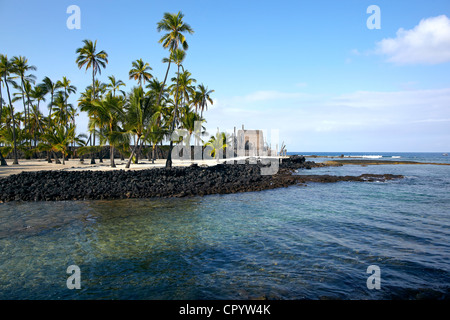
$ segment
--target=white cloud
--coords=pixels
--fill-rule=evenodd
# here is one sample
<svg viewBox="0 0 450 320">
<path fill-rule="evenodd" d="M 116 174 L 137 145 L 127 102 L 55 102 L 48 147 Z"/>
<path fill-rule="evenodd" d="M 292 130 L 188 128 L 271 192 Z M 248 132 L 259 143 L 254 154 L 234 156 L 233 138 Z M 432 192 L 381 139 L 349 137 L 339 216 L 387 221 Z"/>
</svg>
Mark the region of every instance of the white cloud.
<svg viewBox="0 0 450 320">
<path fill-rule="evenodd" d="M 296 92 L 291 93 L 287 92 L 273 91 L 268 90 L 270 91 L 259 91 L 252 93 L 249 94 L 241 98 L 242 100 L 251 102 L 262 101 L 276 100 L 295 99 L 300 98 L 304 96 L 304 94 Z"/>
<path fill-rule="evenodd" d="M 215 98 L 212 99 L 213 103 L 211 104 L 209 101 L 207 104 L 207 110 L 216 109 L 214 108 L 220 107 L 221 103 L 220 103 L 219 99 Z"/>
<path fill-rule="evenodd" d="M 404 90 L 414 90 L 419 83 L 418 81 L 409 81 L 405 82 L 399 83 L 400 88 L 402 88 Z"/>
<path fill-rule="evenodd" d="M 446 122 L 450 122 L 450 118 L 446 119 L 427 119 L 414 121 L 411 123 L 435 123 Z"/>
<path fill-rule="evenodd" d="M 437 106 L 446 107 L 450 102 L 450 88 L 445 88 L 443 89 L 417 90 L 410 90 L 390 92 L 360 91 L 348 94 L 344 94 L 333 98 L 329 103 L 331 106 L 346 106 L 354 108 L 381 109 L 404 108 L 409 108 L 409 110 L 414 107 L 424 108 L 428 109 Z"/>
<path fill-rule="evenodd" d="M 402 65 L 409 64 L 438 64 L 450 61 L 450 19 L 444 15 L 421 20 L 419 24 L 412 29 L 408 30 L 401 28 L 396 32 L 396 38 L 390 38 L 384 39 L 377 43 L 377 48 L 376 53 L 388 56 L 387 61 Z"/>
<path fill-rule="evenodd" d="M 301 83 L 297 83 L 294 85 L 298 88 L 303 88 L 307 86 L 307 83 L 305 82 L 299 82 Z"/>
<path fill-rule="evenodd" d="M 349 52 L 353 55 L 356 56 L 360 56 L 361 54 L 358 49 L 353 49 Z"/>
<path fill-rule="evenodd" d="M 339 95 L 299 95 L 274 91 L 258 91 L 241 96 L 222 99 L 216 108 L 206 112 L 208 130 L 212 132 L 219 126 L 221 130 L 231 130 L 235 127 L 240 128 L 243 123 L 247 129 L 280 129 L 280 141 L 285 141 L 291 151 L 310 150 L 335 150 L 360 151 L 364 148 L 375 150 L 421 150 L 430 151 L 450 148 L 450 127 L 448 126 L 450 118 L 450 88 L 426 90 L 409 90 L 390 92 L 360 91 Z"/>
</svg>

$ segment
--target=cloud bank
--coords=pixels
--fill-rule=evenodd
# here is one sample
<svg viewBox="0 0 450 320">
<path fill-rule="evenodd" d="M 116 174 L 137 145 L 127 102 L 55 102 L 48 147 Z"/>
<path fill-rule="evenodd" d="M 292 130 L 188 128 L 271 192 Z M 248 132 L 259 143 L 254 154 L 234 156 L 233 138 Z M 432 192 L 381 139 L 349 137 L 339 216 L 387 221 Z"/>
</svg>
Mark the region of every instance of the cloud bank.
<svg viewBox="0 0 450 320">
<path fill-rule="evenodd" d="M 431 65 L 443 63 L 450 61 L 450 19 L 445 15 L 440 16 L 434 17 L 421 20 L 419 24 L 412 29 L 408 30 L 401 28 L 397 31 L 395 38 L 390 38 L 384 39 L 377 43 L 376 53 L 387 56 L 387 61 L 401 65 L 414 64 L 427 64 Z"/>
<path fill-rule="evenodd" d="M 338 95 L 312 95 L 273 91 L 264 92 L 260 91 L 220 100 L 214 108 L 208 111 L 206 128 L 211 132 L 215 132 L 220 124 L 220 130 L 232 131 L 233 127 L 240 128 L 243 123 L 247 129 L 278 129 L 280 133 L 280 142 L 284 141 L 291 151 L 441 151 L 450 150 L 450 88 L 442 89 L 395 91 L 391 92 L 375 91 L 359 91 Z"/>
</svg>

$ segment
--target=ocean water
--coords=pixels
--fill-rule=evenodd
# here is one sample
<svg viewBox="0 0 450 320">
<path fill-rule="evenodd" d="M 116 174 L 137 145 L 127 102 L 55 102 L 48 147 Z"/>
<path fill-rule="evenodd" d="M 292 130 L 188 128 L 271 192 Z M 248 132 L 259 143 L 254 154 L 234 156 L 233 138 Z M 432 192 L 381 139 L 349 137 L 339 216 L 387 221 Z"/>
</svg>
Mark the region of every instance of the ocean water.
<svg viewBox="0 0 450 320">
<path fill-rule="evenodd" d="M 385 182 L 342 182 L 330 184 L 314 183 L 258 192 L 175 199 L 13 203 L 0 204 L 0 299 L 289 299 L 450 299 L 450 166 L 426 165 L 409 165 L 347 166 L 301 170 L 296 174 L 358 175 L 364 173 L 381 173 L 402 174 L 406 178 Z M 380 156 L 427 162 L 450 162 L 443 154 L 359 153 L 354 156 Z M 66 272 L 69 265 L 77 265 L 80 269 L 81 289 L 67 289 L 67 279 L 72 275 Z M 367 272 L 368 266 L 378 266 L 380 271 L 380 289 L 369 289 L 367 283 L 372 274 Z"/>
<path fill-rule="evenodd" d="M 317 162 L 325 160 L 331 160 L 328 158 L 332 157 L 336 159 L 341 159 L 342 155 L 344 160 L 348 159 L 375 160 L 405 161 L 446 163 L 450 163 L 450 156 L 447 156 L 450 152 L 434 153 L 418 153 L 382 152 L 305 152 L 301 153 L 295 152 L 287 152 L 288 155 L 298 154 L 303 155 L 309 157 L 314 156 L 316 157 L 312 159 L 308 157 L 308 160 L 312 160 Z M 326 156 L 327 158 L 321 158 L 321 156 Z"/>
</svg>

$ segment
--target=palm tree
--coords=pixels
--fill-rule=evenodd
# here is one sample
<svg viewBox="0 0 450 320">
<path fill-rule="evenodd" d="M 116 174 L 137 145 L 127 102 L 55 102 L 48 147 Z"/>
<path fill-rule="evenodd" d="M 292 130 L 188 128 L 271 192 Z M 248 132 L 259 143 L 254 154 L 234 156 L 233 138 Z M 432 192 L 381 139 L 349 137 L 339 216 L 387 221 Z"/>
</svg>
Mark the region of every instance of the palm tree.
<svg viewBox="0 0 450 320">
<path fill-rule="evenodd" d="M 1 127 L 2 120 L 3 108 L 3 102 L 2 91 L 1 91 L 3 79 L 1 78 L 1 74 L 0 77 L 0 129 Z M 3 155 L 0 149 L 0 165 L 3 166 L 7 166 L 7 163 L 3 156 Z"/>
<path fill-rule="evenodd" d="M 201 93 L 198 91 L 194 91 L 194 92 L 191 98 L 191 103 L 195 109 L 195 112 L 198 113 L 198 111 L 202 103 Z"/>
<path fill-rule="evenodd" d="M 93 91 L 92 86 L 88 86 L 82 94 L 78 100 L 78 106 L 82 112 L 87 112 L 89 117 L 89 121 L 88 128 L 90 135 L 88 142 L 91 146 L 93 145 L 92 141 L 92 137 L 95 136 L 95 131 L 96 125 L 95 120 L 98 116 L 97 109 L 93 105 L 94 100 L 92 94 Z M 93 162 L 93 158 L 91 158 L 91 164 L 96 164 Z M 94 145 L 95 147 L 95 142 Z"/>
<path fill-rule="evenodd" d="M 108 86 L 107 84 L 100 81 L 98 80 L 100 79 L 95 79 L 94 84 L 94 89 L 92 89 L 92 85 L 90 85 L 86 88 L 91 90 L 91 92 L 94 92 L 95 90 L 95 95 L 94 100 L 102 100 L 107 92 L 108 90 Z"/>
<path fill-rule="evenodd" d="M 0 73 L 0 125 L 1 123 L 1 119 L 3 107 L 4 102 L 2 94 L 2 87 L 3 79 Z"/>
<path fill-rule="evenodd" d="M 180 71 L 180 67 L 185 57 L 186 53 L 186 52 L 180 49 L 176 49 L 173 53 L 172 57 L 171 58 L 177 65 L 178 70 L 177 75 L 177 82 L 175 94 L 175 104 L 172 122 L 170 130 L 170 133 L 173 133 L 174 129 L 175 129 L 176 117 L 178 110 L 178 103 L 179 85 Z M 166 168 L 171 168 L 172 166 L 172 162 L 171 155 L 173 147 L 173 141 L 171 138 L 170 141 L 168 156 L 166 163 Z"/>
<path fill-rule="evenodd" d="M 149 99 L 145 97 L 144 91 L 141 86 L 137 87 L 134 87 L 128 96 L 126 110 L 127 108 L 126 119 L 126 129 L 130 132 L 136 137 L 134 142 L 136 146 L 138 146 L 144 133 L 146 123 L 145 122 L 145 112 L 148 107 L 149 103 Z M 138 150 L 136 152 L 134 164 L 138 164 L 138 160 L 139 152 L 140 148 L 138 147 Z M 127 161 L 126 168 L 129 168 L 131 161 Z"/>
<path fill-rule="evenodd" d="M 183 70 L 179 77 L 179 83 L 180 99 L 182 103 L 182 106 L 184 106 L 186 101 L 189 105 L 190 100 L 193 95 L 195 91 L 195 87 L 193 85 L 196 81 L 196 79 L 190 78 L 192 74 L 188 71 L 187 70 Z M 175 85 L 171 85 L 172 93 L 175 89 Z M 174 82 L 176 81 L 176 78 L 174 78 L 170 79 Z M 175 95 L 174 92 L 173 95 Z"/>
<path fill-rule="evenodd" d="M 46 143 L 41 143 L 38 148 L 39 150 L 46 151 L 50 150 L 54 152 L 55 158 L 56 156 L 56 152 L 61 152 L 63 160 L 63 166 L 65 163 L 65 159 L 68 153 L 67 151 L 69 143 L 75 139 L 75 127 L 71 125 L 68 128 L 62 125 L 52 128 L 53 130 L 46 133 L 43 136 Z M 56 159 L 56 163 L 60 163 L 58 157 Z"/>
<path fill-rule="evenodd" d="M 203 111 L 206 110 L 207 110 L 207 104 L 209 101 L 212 106 L 213 102 L 213 101 L 210 96 L 214 91 L 215 90 L 208 90 L 208 89 L 207 85 L 206 88 L 203 84 L 199 84 L 198 87 L 199 97 L 201 102 L 200 106 L 201 114 L 200 116 L 203 117 Z"/>
<path fill-rule="evenodd" d="M 36 108 L 32 103 L 33 110 L 35 117 L 35 121 L 40 130 L 43 135 L 44 131 L 44 130 L 41 124 L 40 118 L 41 112 L 40 114 L 39 106 L 41 101 L 45 101 L 45 93 L 46 95 L 45 89 L 41 86 L 38 85 L 31 89 L 30 93 L 30 97 L 34 99 L 37 103 Z M 36 135 L 35 137 L 35 146 L 36 144 Z"/>
<path fill-rule="evenodd" d="M 24 74 L 30 71 L 34 71 L 38 68 L 32 65 L 28 65 L 28 59 L 23 56 L 13 56 L 12 60 L 15 67 L 15 73 L 20 77 L 21 81 L 21 88 L 23 104 L 25 115 L 25 129 L 27 126 L 27 124 L 30 120 L 30 113 L 29 109 L 30 105 L 29 92 L 30 91 L 26 90 L 25 81 L 34 82 L 35 76 L 33 75 L 26 75 Z M 27 97 L 27 103 L 25 103 L 25 94 Z"/>
<path fill-rule="evenodd" d="M 54 99 L 54 103 L 52 116 L 55 118 L 54 126 L 59 127 L 64 127 L 65 131 L 63 132 L 69 133 L 69 129 L 72 125 L 68 121 L 70 117 L 70 111 L 74 107 L 70 104 L 66 104 L 66 94 L 62 91 L 57 91 Z M 55 152 L 59 150 L 51 149 L 46 151 L 52 151 L 57 165 L 60 163 L 58 157 L 57 159 Z M 49 134 L 55 133 L 53 126 L 47 129 Z M 58 134 L 62 134 L 63 131 L 60 130 Z M 53 145 L 51 141 L 49 141 L 49 145 Z M 49 136 L 44 135 L 44 138 Z"/>
<path fill-rule="evenodd" d="M 184 50 L 187 50 L 189 46 L 185 38 L 184 33 L 194 34 L 194 32 L 190 25 L 183 21 L 184 14 L 178 12 L 177 14 L 165 13 L 162 20 L 157 23 L 157 32 L 166 31 L 167 33 L 162 36 L 159 41 L 165 49 L 169 49 L 170 54 L 169 55 L 168 63 L 168 67 L 166 73 L 163 83 L 162 88 L 163 89 L 165 85 L 170 67 L 171 61 L 170 57 L 173 51 L 179 48 L 180 43 Z M 162 90 L 161 91 L 158 100 L 157 104 L 159 104 L 161 98 Z"/>
<path fill-rule="evenodd" d="M 126 85 L 123 81 L 119 80 L 116 80 L 115 76 L 111 75 L 113 76 L 108 76 L 108 78 L 110 81 L 109 85 L 108 83 L 106 87 L 110 88 L 110 92 L 112 91 L 113 96 L 115 97 L 116 90 L 120 92 L 124 96 L 125 96 L 125 92 L 119 88 L 122 86 L 126 86 Z"/>
<path fill-rule="evenodd" d="M 182 127 L 188 131 L 190 136 L 194 133 L 197 134 L 196 130 L 196 126 L 197 122 L 203 123 L 205 120 L 201 118 L 198 114 L 190 109 L 188 105 L 182 108 L 183 110 L 181 113 L 181 121 Z"/>
<path fill-rule="evenodd" d="M 67 113 L 66 103 L 66 99 L 65 95 L 63 91 L 57 91 L 54 98 L 53 104 L 53 108 L 52 117 L 54 117 L 55 123 L 56 126 L 65 125 L 66 123 L 66 119 L 68 118 Z"/>
<path fill-rule="evenodd" d="M 48 106 L 49 112 L 47 117 L 46 124 L 47 129 L 50 129 L 52 125 L 52 117 L 51 117 L 53 110 L 54 101 L 54 97 L 56 90 L 60 88 L 59 83 L 60 82 L 53 82 L 47 75 L 38 86 L 41 87 L 44 92 L 44 96 L 50 93 L 51 97 L 51 98 L 50 102 Z M 52 163 L 50 152 L 52 150 L 47 150 L 47 159 L 48 163 Z"/>
<path fill-rule="evenodd" d="M 159 122 L 159 115 L 157 120 L 151 124 L 147 130 L 147 140 L 152 146 L 152 153 L 151 158 L 153 165 L 156 159 L 156 150 L 157 144 L 163 140 L 166 133 L 162 126 Z"/>
<path fill-rule="evenodd" d="M 110 94 L 109 93 L 104 100 L 100 101 L 94 101 L 93 105 L 97 110 L 99 115 L 97 119 L 99 127 L 103 130 L 103 135 L 109 143 L 110 149 L 110 162 L 111 167 L 116 167 L 114 160 L 114 146 L 119 143 L 124 141 L 120 137 L 125 133 L 119 126 L 120 119 L 123 117 L 124 113 L 123 111 L 124 101 L 123 97 L 115 97 Z"/>
<path fill-rule="evenodd" d="M 26 154 L 29 154 L 29 149 L 26 144 L 25 131 L 20 129 L 20 126 L 17 122 L 15 126 L 8 125 L 1 128 L 0 133 L 0 143 L 5 144 L 1 149 L 7 155 L 12 152 L 14 152 L 14 136 L 16 140 L 16 146 L 17 150 L 20 150 Z M 16 123 L 21 116 L 21 113 L 16 113 L 15 115 Z M 10 109 L 8 106 L 6 109 Z M 7 111 L 10 113 L 10 110 Z"/>
<path fill-rule="evenodd" d="M 167 98 L 169 94 L 167 88 L 163 89 L 162 84 L 163 83 L 157 80 L 159 79 L 153 78 L 152 79 L 146 86 L 146 87 L 148 90 L 145 95 L 152 96 L 156 102 L 158 96 L 162 89 L 162 100 L 167 99 Z"/>
<path fill-rule="evenodd" d="M 37 102 L 37 110 L 39 113 L 39 106 L 41 101 L 45 101 L 45 97 L 46 93 L 44 88 L 43 87 L 38 85 L 33 87 L 30 93 L 30 97 L 36 100 Z"/>
<path fill-rule="evenodd" d="M 51 94 L 51 100 L 49 106 L 49 116 L 48 114 L 49 125 L 51 125 L 51 117 L 53 105 L 54 97 L 54 95 L 57 89 L 60 88 L 60 83 L 59 81 L 55 83 L 49 77 L 45 77 L 40 85 L 44 90 L 46 94 L 49 93 Z"/>
<path fill-rule="evenodd" d="M 72 93 L 75 93 L 77 89 L 76 87 L 70 84 L 72 82 L 64 76 L 62 79 L 63 80 L 58 81 L 57 84 L 60 88 L 64 89 L 65 103 L 64 102 L 65 106 L 66 109 L 64 113 L 66 115 L 66 119 L 62 119 L 66 125 L 67 127 L 68 121 L 68 112 L 67 107 L 68 109 L 68 103 L 67 103 L 69 95 Z"/>
<path fill-rule="evenodd" d="M 164 106 L 165 102 L 169 99 L 169 94 L 168 90 L 162 87 L 162 82 L 160 82 L 156 79 L 154 79 L 145 87 L 150 90 L 145 95 L 149 96 L 156 101 L 161 91 L 162 93 L 161 100 L 159 104 L 154 104 L 154 110 L 156 117 L 155 121 L 150 127 L 147 132 L 147 139 L 152 145 L 152 164 L 156 159 L 156 151 L 157 143 L 162 141 L 166 134 L 166 130 L 164 130 L 163 113 L 166 109 Z"/>
<path fill-rule="evenodd" d="M 184 109 L 181 114 L 181 121 L 182 127 L 188 131 L 190 137 L 194 136 L 196 147 L 198 142 L 201 142 L 203 145 L 202 136 L 202 130 L 206 129 L 201 124 L 206 121 L 200 117 L 200 115 L 192 110 L 191 110 L 189 106 L 186 106 L 181 109 Z"/>
<path fill-rule="evenodd" d="M 164 34 L 158 42 L 163 44 L 163 48 L 168 49 L 170 53 L 169 58 L 174 50 L 178 49 L 179 45 L 181 44 L 184 50 L 188 50 L 188 44 L 183 33 L 194 33 L 193 29 L 187 24 L 183 20 L 184 15 L 180 12 L 176 14 L 166 13 L 165 12 L 162 20 L 157 23 L 157 32 L 165 31 L 168 33 Z M 158 106 L 160 105 L 162 96 L 167 79 L 168 74 L 170 68 L 171 58 L 163 60 L 163 62 L 168 62 L 168 66 L 163 83 L 161 87 L 156 104 Z M 129 162 L 130 162 L 136 151 L 136 147 L 135 145 L 130 155 Z M 147 135 L 151 133 L 148 131 L 143 140 L 147 140 Z"/>
<path fill-rule="evenodd" d="M 47 129 L 51 128 L 52 124 L 52 120 L 51 116 L 53 111 L 54 100 L 54 96 L 56 92 L 56 90 L 60 88 L 59 80 L 58 82 L 53 82 L 47 75 L 43 80 L 41 84 L 38 85 L 44 89 L 45 95 L 49 93 L 50 93 L 51 97 L 50 103 L 49 103 L 48 107 L 49 111 L 47 119 Z M 52 150 L 47 150 L 47 159 L 48 163 L 52 163 L 51 157 L 50 156 L 50 151 Z M 56 160 L 56 156 L 54 156 L 55 158 Z"/>
<path fill-rule="evenodd" d="M 164 48 L 174 50 L 178 49 L 180 44 L 181 44 L 184 50 L 188 50 L 188 44 L 183 33 L 187 32 L 193 34 L 194 32 L 192 28 L 187 24 L 183 22 L 184 14 L 180 12 L 176 14 L 169 13 L 165 12 L 162 20 L 157 23 L 157 32 L 166 31 L 168 32 L 160 38 L 159 43 L 162 43 Z"/>
<path fill-rule="evenodd" d="M 178 14 L 165 13 L 162 20 L 157 23 L 157 31 L 159 32 L 164 31 L 168 32 L 160 38 L 159 43 L 162 43 L 164 48 L 168 48 L 171 52 L 170 56 L 174 55 L 176 56 L 185 51 L 179 50 L 180 43 L 184 50 L 188 50 L 188 44 L 183 33 L 194 33 L 193 29 L 187 24 L 183 22 L 184 15 L 180 12 L 176 13 Z M 172 167 L 171 152 L 173 146 L 173 142 L 171 140 L 168 157 L 166 164 L 166 167 Z M 173 131 L 175 118 L 176 118 L 177 107 L 177 103 L 178 95 L 175 100 L 176 106 L 174 112 L 174 117 L 172 125 L 172 133 Z M 162 86 L 164 86 L 166 81 L 167 75 L 170 68 L 171 61 L 175 59 L 169 58 L 167 71 L 165 79 Z M 178 65 L 178 79 L 179 77 L 179 69 L 181 62 Z M 159 104 L 160 98 L 159 97 L 158 102 Z M 184 59 L 184 53 L 183 56 Z"/>
<path fill-rule="evenodd" d="M 94 42 L 87 40 L 83 40 L 84 46 L 75 50 L 78 55 L 76 62 L 79 68 L 80 69 L 86 65 L 86 72 L 90 68 L 92 68 L 92 85 L 94 90 L 92 94 L 95 100 L 95 86 L 94 84 L 95 80 L 95 76 L 97 73 L 101 74 L 101 68 L 105 68 L 108 61 L 108 54 L 104 51 L 97 52 L 96 46 L 97 40 Z"/>
<path fill-rule="evenodd" d="M 227 146 L 227 136 L 224 132 L 220 132 L 218 131 L 215 136 L 211 136 L 210 140 L 204 145 L 207 146 L 211 147 L 211 151 L 210 153 L 211 157 L 216 158 L 217 158 L 217 162 L 219 162 L 220 158 L 219 159 L 220 151 L 226 148 Z"/>
<path fill-rule="evenodd" d="M 13 127 L 13 137 L 14 159 L 13 164 L 19 164 L 18 159 L 17 149 L 16 130 L 16 124 L 14 114 L 14 109 L 12 104 L 11 99 L 8 83 L 14 83 L 12 79 L 7 77 L 15 72 L 15 68 L 14 64 L 12 60 L 8 60 L 7 56 L 0 54 L 0 76 L 3 76 L 3 80 L 5 85 L 6 85 L 10 108 Z"/>
<path fill-rule="evenodd" d="M 108 54 L 102 50 L 98 53 L 96 47 L 97 43 L 96 39 L 94 43 L 90 40 L 83 40 L 84 46 L 75 50 L 78 55 L 76 62 L 80 70 L 84 66 L 86 67 L 86 71 L 90 68 L 92 68 L 92 101 L 96 100 L 95 83 L 95 76 L 97 73 L 101 74 L 101 68 L 105 68 L 108 61 Z M 91 164 L 95 164 L 95 160 L 92 154 L 91 160 Z M 94 134 L 94 145 L 95 143 L 95 132 Z"/>
<path fill-rule="evenodd" d="M 153 76 L 147 71 L 152 70 L 152 69 L 148 63 L 144 63 L 143 59 L 139 59 L 137 60 L 132 62 L 132 68 L 129 72 L 129 78 L 132 79 L 137 80 L 140 87 L 142 88 L 142 86 L 146 81 L 149 82 Z"/>
<path fill-rule="evenodd" d="M 89 123 L 88 127 L 90 134 L 89 140 L 88 143 L 91 142 L 90 143 L 92 147 L 92 136 L 94 136 L 95 126 L 95 118 L 99 115 L 97 114 L 97 110 L 93 105 L 93 100 L 94 102 L 93 96 L 92 94 L 93 90 L 92 86 L 88 86 L 84 92 L 82 92 L 80 97 L 78 100 L 78 105 L 81 111 L 86 112 L 88 113 L 89 119 Z M 91 164 L 95 164 L 95 162 L 91 157 Z"/>
<path fill-rule="evenodd" d="M 158 107 L 154 106 L 155 97 L 150 95 L 145 95 L 143 89 L 140 87 L 135 87 L 129 95 L 126 110 L 127 108 L 126 121 L 126 128 L 138 137 L 135 144 L 138 147 L 135 153 L 135 163 L 138 163 L 138 156 L 143 145 L 146 140 L 142 139 L 145 133 L 151 130 L 152 125 L 158 122 L 159 116 Z M 131 159 L 129 159 L 125 168 L 129 168 L 131 163 Z M 148 134 L 146 134 L 147 138 Z"/>
</svg>

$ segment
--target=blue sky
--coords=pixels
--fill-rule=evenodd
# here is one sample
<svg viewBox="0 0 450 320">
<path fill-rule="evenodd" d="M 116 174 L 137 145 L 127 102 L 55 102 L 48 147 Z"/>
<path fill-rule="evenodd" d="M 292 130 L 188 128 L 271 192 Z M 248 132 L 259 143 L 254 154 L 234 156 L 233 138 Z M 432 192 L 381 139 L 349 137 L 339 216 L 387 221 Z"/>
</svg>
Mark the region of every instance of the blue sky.
<svg viewBox="0 0 450 320">
<path fill-rule="evenodd" d="M 214 103 L 205 114 L 208 131 L 225 130 L 232 131 L 234 126 L 252 129 L 279 130 L 279 142 L 285 141 L 288 151 L 362 151 L 435 151 L 450 151 L 450 4 L 449 0 L 415 1 L 347 0 L 331 1 L 228 1 L 102 1 L 8 1 L 0 0 L 0 52 L 9 56 L 22 55 L 38 68 L 34 73 L 40 82 L 45 76 L 57 80 L 66 75 L 79 90 L 70 100 L 75 104 L 80 92 L 91 82 L 90 73 L 77 68 L 75 50 L 82 45 L 82 39 L 98 40 L 97 47 L 109 53 L 109 63 L 98 78 L 106 83 L 108 74 L 125 81 L 128 90 L 137 83 L 127 77 L 132 61 L 141 58 L 150 63 L 153 76 L 163 79 L 166 66 L 160 62 L 168 54 L 158 43 L 161 34 L 156 31 L 156 24 L 166 12 L 182 11 L 195 33 L 186 37 L 190 46 L 184 65 L 198 81 L 215 90 Z M 67 7 L 74 4 L 81 9 L 81 30 L 71 30 L 66 27 Z M 380 7 L 381 29 L 368 29 L 366 23 L 370 15 L 366 11 L 371 4 Z M 83 131 L 87 125 L 86 115 L 80 114 L 78 131 Z"/>
</svg>

